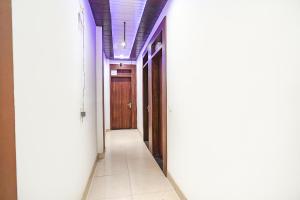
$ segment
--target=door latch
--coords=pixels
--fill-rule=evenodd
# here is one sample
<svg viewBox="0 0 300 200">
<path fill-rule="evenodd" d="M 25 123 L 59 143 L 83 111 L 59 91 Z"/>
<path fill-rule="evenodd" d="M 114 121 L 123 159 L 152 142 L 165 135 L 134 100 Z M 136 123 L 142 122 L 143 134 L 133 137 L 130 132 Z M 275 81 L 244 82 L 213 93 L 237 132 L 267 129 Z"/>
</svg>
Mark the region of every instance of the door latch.
<svg viewBox="0 0 300 200">
<path fill-rule="evenodd" d="M 131 110 L 132 108 L 132 103 L 130 103 L 132 102 L 128 103 L 128 106 Z"/>
</svg>

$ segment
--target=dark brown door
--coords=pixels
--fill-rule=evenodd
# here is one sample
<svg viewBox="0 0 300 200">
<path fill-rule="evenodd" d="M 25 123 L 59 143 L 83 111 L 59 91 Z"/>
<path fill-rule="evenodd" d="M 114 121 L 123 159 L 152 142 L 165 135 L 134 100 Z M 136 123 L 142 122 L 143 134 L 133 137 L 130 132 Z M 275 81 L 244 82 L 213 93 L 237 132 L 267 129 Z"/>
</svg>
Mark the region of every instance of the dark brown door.
<svg viewBox="0 0 300 200">
<path fill-rule="evenodd" d="M 143 69 L 143 122 L 144 140 L 147 146 L 149 147 L 149 123 L 148 118 L 149 120 L 149 114 L 148 110 L 149 106 L 148 99 L 148 66 L 145 66 Z"/>
<path fill-rule="evenodd" d="M 15 135 L 15 121 L 14 108 L 13 65 L 12 33 L 11 0 L 0 0 L 0 60 L 0 129 L 0 200 L 17 200 L 17 190 L 16 167 Z"/>
<path fill-rule="evenodd" d="M 131 82 L 131 78 L 129 77 L 112 77 L 111 80 L 111 128 L 112 130 L 121 129 L 131 129 L 132 127 L 132 95 Z"/>
<path fill-rule="evenodd" d="M 151 113 L 152 121 L 151 119 L 152 125 L 151 129 L 152 135 L 152 152 L 157 161 L 161 161 L 162 159 L 163 154 L 162 147 L 163 149 L 163 145 L 162 124 L 162 94 L 161 96 L 162 90 L 162 82 L 161 75 L 162 65 L 161 60 L 162 54 L 163 53 L 159 52 L 152 59 L 152 64 L 150 69 L 151 71 L 150 79 L 151 87 Z"/>
</svg>

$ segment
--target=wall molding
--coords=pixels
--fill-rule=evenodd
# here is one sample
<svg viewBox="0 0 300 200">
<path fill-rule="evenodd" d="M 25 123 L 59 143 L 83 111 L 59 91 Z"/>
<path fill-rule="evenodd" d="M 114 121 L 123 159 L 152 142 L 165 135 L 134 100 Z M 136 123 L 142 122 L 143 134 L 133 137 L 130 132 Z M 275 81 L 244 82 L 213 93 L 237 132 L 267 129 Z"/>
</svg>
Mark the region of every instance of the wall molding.
<svg viewBox="0 0 300 200">
<path fill-rule="evenodd" d="M 11 0 L 0 0 L 0 53 L 0 111 L 0 159 L 1 157 L 0 166 L 0 199 L 11 200 L 17 200 L 17 182 L 16 159 L 15 126 L 14 86 L 14 77 L 13 54 L 12 8 Z"/>
<path fill-rule="evenodd" d="M 137 128 L 136 130 L 138 131 L 141 136 L 143 136 L 143 132 L 141 131 Z"/>
<path fill-rule="evenodd" d="M 98 153 L 97 155 L 97 159 L 100 160 L 104 159 L 105 157 L 105 152 L 101 153 Z"/>
<path fill-rule="evenodd" d="M 93 178 L 95 174 L 96 169 L 98 161 L 102 159 L 104 159 L 105 155 L 104 157 L 105 153 L 98 153 L 96 157 L 95 161 L 93 165 L 93 167 L 90 174 L 89 178 L 85 187 L 84 194 L 83 192 L 82 200 L 87 200 L 88 195 L 89 193 Z"/>
<path fill-rule="evenodd" d="M 178 185 L 175 181 L 171 174 L 168 172 L 167 175 L 167 177 L 172 186 L 174 187 L 175 191 L 178 195 L 181 200 L 187 200 L 186 196 L 184 194 Z"/>
</svg>

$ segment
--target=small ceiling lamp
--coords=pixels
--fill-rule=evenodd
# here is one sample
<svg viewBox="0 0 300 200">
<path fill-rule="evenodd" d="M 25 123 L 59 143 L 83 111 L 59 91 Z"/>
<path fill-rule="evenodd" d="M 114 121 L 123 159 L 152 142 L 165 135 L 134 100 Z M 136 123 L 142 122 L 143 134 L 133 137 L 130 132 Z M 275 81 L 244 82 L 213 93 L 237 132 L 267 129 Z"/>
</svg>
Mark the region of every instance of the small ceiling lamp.
<svg viewBox="0 0 300 200">
<path fill-rule="evenodd" d="M 121 44 L 121 45 L 125 50 L 126 46 L 126 22 L 124 22 L 124 29 L 123 40 Z"/>
</svg>

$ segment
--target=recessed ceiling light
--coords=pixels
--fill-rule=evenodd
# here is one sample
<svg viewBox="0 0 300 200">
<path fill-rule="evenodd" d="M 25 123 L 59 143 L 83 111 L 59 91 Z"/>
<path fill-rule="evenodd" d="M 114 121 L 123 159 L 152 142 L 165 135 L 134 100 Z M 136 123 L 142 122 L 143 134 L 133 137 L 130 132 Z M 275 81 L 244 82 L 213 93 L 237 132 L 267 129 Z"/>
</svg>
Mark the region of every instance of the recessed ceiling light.
<svg viewBox="0 0 300 200">
<path fill-rule="evenodd" d="M 126 22 L 124 22 L 124 30 L 123 41 L 122 41 L 121 45 L 125 50 L 126 46 Z"/>
<path fill-rule="evenodd" d="M 126 42 L 124 40 L 122 43 L 121 41 L 121 46 L 124 48 L 126 48 Z"/>
</svg>

